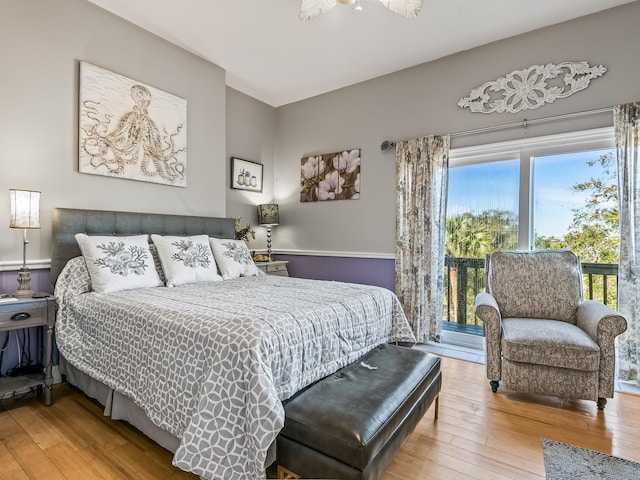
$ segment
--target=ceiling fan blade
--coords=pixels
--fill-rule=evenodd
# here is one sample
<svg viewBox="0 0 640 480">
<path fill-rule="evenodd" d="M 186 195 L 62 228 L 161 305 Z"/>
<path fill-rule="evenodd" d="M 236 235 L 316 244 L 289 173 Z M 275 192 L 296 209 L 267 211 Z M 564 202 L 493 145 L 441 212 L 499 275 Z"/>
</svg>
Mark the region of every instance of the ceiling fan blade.
<svg viewBox="0 0 640 480">
<path fill-rule="evenodd" d="M 304 21 L 312 19 L 328 11 L 336 6 L 336 0 L 301 0 L 301 6 L 299 15 L 299 19 Z"/>
<path fill-rule="evenodd" d="M 380 0 L 382 4 L 394 12 L 407 17 L 416 17 L 421 10 L 423 2 L 423 0 Z"/>
</svg>

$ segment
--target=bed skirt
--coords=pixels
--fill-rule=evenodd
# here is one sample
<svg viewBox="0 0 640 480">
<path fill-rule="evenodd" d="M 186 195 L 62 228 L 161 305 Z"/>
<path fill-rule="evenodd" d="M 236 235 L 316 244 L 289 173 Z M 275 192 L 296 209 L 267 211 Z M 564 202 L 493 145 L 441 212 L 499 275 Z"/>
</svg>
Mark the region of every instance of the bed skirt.
<svg viewBox="0 0 640 480">
<path fill-rule="evenodd" d="M 110 417 L 114 420 L 122 420 L 126 421 L 164 448 L 172 452 L 177 449 L 180 439 L 152 423 L 143 410 L 127 397 L 113 390 L 101 382 L 80 371 L 60 356 L 59 363 L 61 374 L 65 375 L 67 381 L 81 390 L 88 396 L 96 400 L 105 407 L 104 415 Z"/>
<path fill-rule="evenodd" d="M 88 396 L 98 401 L 104 408 L 104 415 L 110 417 L 114 420 L 123 420 L 127 422 L 164 448 L 174 453 L 178 447 L 180 439 L 172 434 L 153 424 L 144 411 L 129 398 L 115 391 L 101 382 L 91 377 L 70 364 L 61 354 L 59 360 L 60 373 L 66 376 L 67 381 L 84 392 Z M 275 441 L 267 455 L 265 469 L 275 461 Z"/>
</svg>

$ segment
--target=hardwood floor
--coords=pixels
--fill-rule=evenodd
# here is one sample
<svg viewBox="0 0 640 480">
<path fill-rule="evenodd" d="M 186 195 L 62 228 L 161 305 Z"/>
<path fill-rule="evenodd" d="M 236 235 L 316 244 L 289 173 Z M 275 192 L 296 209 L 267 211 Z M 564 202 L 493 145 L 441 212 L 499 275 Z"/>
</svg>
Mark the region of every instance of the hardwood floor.
<svg viewBox="0 0 640 480">
<path fill-rule="evenodd" d="M 54 389 L 54 404 L 46 408 L 39 397 L 30 396 L 22 400 L 7 399 L 0 402 L 0 479 L 31 479 L 35 480 L 74 479 L 82 480 L 103 479 L 197 479 L 197 476 L 184 472 L 171 465 L 172 454 L 152 441 L 125 422 L 115 421 L 103 416 L 102 406 L 68 384 L 55 384 Z"/>
<path fill-rule="evenodd" d="M 570 401 L 505 392 L 492 393 L 485 378 L 483 365 L 443 357 L 443 383 L 438 420 L 434 420 L 432 407 L 402 447 L 384 475 L 384 480 L 413 479 L 493 479 L 545 479 L 541 438 L 550 438 L 640 462 L 640 396 L 616 393 L 615 399 L 609 401 L 604 412 L 598 413 L 594 402 Z M 171 465 L 171 454 L 125 423 L 103 417 L 101 406 L 67 384 L 54 386 L 54 405 L 45 408 L 40 399 L 30 396 L 21 400 L 6 399 L 0 402 L 0 478 L 5 479 L 173 479 L 197 479 L 195 475 L 185 473 Z"/>
</svg>

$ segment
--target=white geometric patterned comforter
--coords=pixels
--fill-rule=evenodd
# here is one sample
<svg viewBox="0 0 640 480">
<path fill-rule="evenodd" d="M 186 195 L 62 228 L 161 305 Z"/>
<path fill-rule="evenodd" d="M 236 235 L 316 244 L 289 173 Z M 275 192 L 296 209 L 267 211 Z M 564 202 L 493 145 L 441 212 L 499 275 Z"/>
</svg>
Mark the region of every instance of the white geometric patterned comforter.
<svg viewBox="0 0 640 480">
<path fill-rule="evenodd" d="M 57 280 L 56 295 L 59 306 L 56 328 L 58 349 L 71 364 L 135 401 L 155 424 L 182 439 L 173 459 L 174 465 L 206 478 L 263 478 L 267 450 L 283 426 L 284 414 L 281 402 L 305 386 L 356 360 L 376 345 L 389 341 L 415 341 L 398 300 L 392 292 L 378 287 L 271 276 L 246 277 L 220 282 L 207 282 L 170 288 L 160 287 L 103 294 L 89 293 L 89 278 L 82 257 L 70 261 Z"/>
</svg>

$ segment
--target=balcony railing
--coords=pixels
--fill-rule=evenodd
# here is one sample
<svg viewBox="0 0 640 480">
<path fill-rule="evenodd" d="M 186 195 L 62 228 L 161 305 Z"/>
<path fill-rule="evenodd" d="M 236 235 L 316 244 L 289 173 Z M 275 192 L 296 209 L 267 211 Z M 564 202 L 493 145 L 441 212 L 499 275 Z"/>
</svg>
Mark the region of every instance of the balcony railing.
<svg viewBox="0 0 640 480">
<path fill-rule="evenodd" d="M 485 290 L 485 282 L 484 259 L 468 258 L 445 257 L 444 329 L 479 335 L 484 335 L 484 327 L 481 320 L 474 314 L 474 304 L 476 295 Z M 597 300 L 606 304 L 615 309 L 617 305 L 617 290 L 618 264 L 582 263 L 584 292 L 584 298 Z"/>
</svg>

